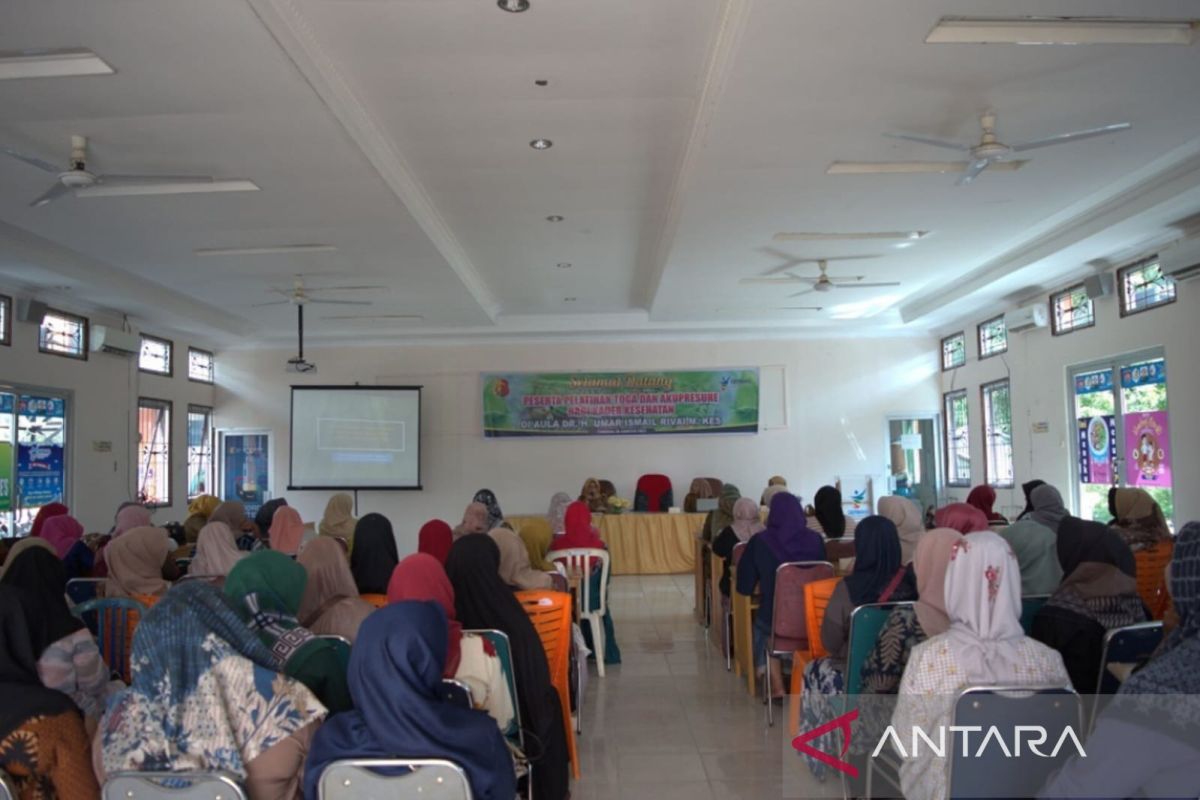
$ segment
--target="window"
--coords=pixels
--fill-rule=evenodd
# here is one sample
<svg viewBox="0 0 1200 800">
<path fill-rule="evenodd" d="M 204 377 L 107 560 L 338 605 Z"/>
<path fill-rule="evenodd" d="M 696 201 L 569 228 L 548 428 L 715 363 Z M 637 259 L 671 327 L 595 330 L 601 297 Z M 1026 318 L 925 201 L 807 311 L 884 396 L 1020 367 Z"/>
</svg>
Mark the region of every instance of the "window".
<svg viewBox="0 0 1200 800">
<path fill-rule="evenodd" d="M 1174 302 L 1176 298 L 1176 288 L 1174 280 L 1162 274 L 1160 263 L 1155 259 L 1119 269 L 1117 273 L 1120 287 L 1120 313 L 1122 317 Z"/>
<path fill-rule="evenodd" d="M 1052 334 L 1059 335 L 1095 325 L 1093 302 L 1088 297 L 1084 285 L 1080 284 L 1050 296 Z"/>
<path fill-rule="evenodd" d="M 0 295 L 0 344 L 5 345 L 11 345 L 12 327 L 11 321 L 12 313 L 12 298 L 4 295 Z"/>
<path fill-rule="evenodd" d="M 188 376 L 189 380 L 210 384 L 214 382 L 215 359 L 213 353 L 204 350 L 188 347 Z"/>
<path fill-rule="evenodd" d="M 993 486 L 1010 487 L 1014 485 L 1010 389 L 1009 381 L 1005 379 L 981 386 L 981 395 L 984 420 L 985 470 L 985 482 Z"/>
<path fill-rule="evenodd" d="M 171 505 L 171 417 L 172 405 L 169 401 L 140 398 L 138 408 L 138 484 L 137 499 L 150 508 Z"/>
<path fill-rule="evenodd" d="M 963 332 L 941 339 L 942 361 L 942 371 L 948 371 L 962 366 L 966 364 L 965 336 Z"/>
<path fill-rule="evenodd" d="M 979 358 L 983 359 L 1006 352 L 1008 347 L 1007 331 L 1003 315 L 999 315 L 978 325 L 977 329 Z"/>
<path fill-rule="evenodd" d="M 83 360 L 87 359 L 88 323 L 87 318 L 49 309 L 42 322 L 39 332 L 39 351 Z"/>
<path fill-rule="evenodd" d="M 189 405 L 187 421 L 187 472 L 188 486 L 187 495 L 189 500 L 203 494 L 212 494 L 214 489 L 213 454 L 212 444 L 213 410 L 206 406 Z"/>
<path fill-rule="evenodd" d="M 143 334 L 139 337 L 141 344 L 138 365 L 141 371 L 160 375 L 171 376 L 173 368 L 173 343 L 169 340 Z"/>
<path fill-rule="evenodd" d="M 947 469 L 947 484 L 953 486 L 969 486 L 971 481 L 969 437 L 969 423 L 967 393 L 965 389 L 947 393 L 944 397 L 945 429 L 945 446 Z"/>
</svg>

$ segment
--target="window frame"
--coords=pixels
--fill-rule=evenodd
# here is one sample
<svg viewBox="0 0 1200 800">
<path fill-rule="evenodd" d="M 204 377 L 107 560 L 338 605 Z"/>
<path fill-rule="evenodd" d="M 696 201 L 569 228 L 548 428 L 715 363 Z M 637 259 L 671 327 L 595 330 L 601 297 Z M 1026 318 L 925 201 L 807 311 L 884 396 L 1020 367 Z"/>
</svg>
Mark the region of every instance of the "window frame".
<svg viewBox="0 0 1200 800">
<path fill-rule="evenodd" d="M 1157 255 L 1127 265 L 1116 270 L 1116 281 L 1118 294 L 1119 314 L 1122 318 L 1157 309 L 1175 303 L 1178 298 L 1178 283 L 1164 273 L 1163 278 L 1172 284 L 1172 294 L 1170 299 L 1160 301 L 1134 309 L 1128 308 L 1125 281 L 1126 277 L 1131 271 L 1151 266 L 1158 265 L 1161 273 L 1161 263 L 1159 257 Z"/>
<path fill-rule="evenodd" d="M 138 372 L 169 378 L 173 377 L 175 361 L 174 352 L 174 342 L 166 338 L 145 333 L 139 333 Z M 141 347 L 146 340 L 167 345 L 168 355 L 168 367 L 166 371 L 159 371 L 143 367 L 141 361 Z"/>
<path fill-rule="evenodd" d="M 53 308 L 47 308 L 42 321 L 38 326 L 37 342 L 39 353 L 83 361 L 87 361 L 90 347 L 90 323 L 88 317 Z M 42 341 L 41 330 L 46 318 L 53 315 L 79 322 L 82 326 L 82 342 L 81 353 L 75 354 L 45 348 Z"/>
<path fill-rule="evenodd" d="M 13 328 L 12 321 L 14 309 L 14 302 L 12 297 L 4 294 L 0 294 L 0 306 L 4 307 L 3 324 L 0 324 L 0 345 L 7 346 L 11 346 L 12 342 L 12 332 Z"/>
<path fill-rule="evenodd" d="M 1080 291 L 1086 295 L 1086 287 L 1084 283 L 1080 282 L 1057 292 L 1052 293 L 1049 298 L 1050 324 L 1052 336 L 1060 336 L 1095 327 L 1096 323 L 1096 316 L 1094 303 L 1091 298 L 1086 298 L 1086 302 L 1092 305 L 1088 324 L 1075 325 L 1065 330 L 1060 329 L 1058 321 L 1057 306 L 1057 299 L 1065 295 Z"/>
<path fill-rule="evenodd" d="M 1008 377 L 980 384 L 980 399 L 982 422 L 984 483 L 994 488 L 1003 489 L 1010 489 L 1015 487 L 1015 473 L 1014 450 L 1012 438 L 1013 431 L 1012 416 L 1012 390 L 1011 381 Z M 1010 427 L 1008 448 L 1009 452 L 1009 462 L 1013 468 L 1013 478 L 1006 482 L 993 482 L 989 465 L 989 431 L 993 426 L 989 424 L 989 411 L 991 407 L 988 401 L 989 390 L 993 390 L 1002 386 L 1006 387 L 1008 391 L 1009 405 L 1009 423 Z"/>
<path fill-rule="evenodd" d="M 211 351 L 200 348 L 188 346 L 188 355 L 187 379 L 192 382 L 207 385 L 215 385 L 215 354 Z M 191 355 L 193 352 L 200 353 L 208 356 L 212 364 L 212 372 L 213 376 L 211 380 L 205 380 L 193 377 L 191 373 Z"/>
<path fill-rule="evenodd" d="M 940 338 L 940 364 L 942 372 L 948 372 L 965 366 L 967 362 L 965 331 L 960 331 L 956 333 Z M 961 363 L 946 366 L 946 350 L 945 346 L 948 341 L 960 337 L 962 340 L 962 359 Z"/>
<path fill-rule="evenodd" d="M 1004 322 L 1005 314 L 1001 313 L 983 321 L 977 325 L 977 346 L 978 358 L 980 361 L 1007 353 L 1009 346 L 1007 326 Z M 998 321 L 1004 325 L 1004 347 L 989 353 L 985 353 L 983 333 L 985 327 Z"/>
<path fill-rule="evenodd" d="M 188 440 L 185 444 L 187 451 L 186 455 L 187 469 L 185 496 L 189 502 L 200 495 L 191 495 L 191 488 L 192 478 L 191 471 L 190 417 L 194 414 L 205 414 L 208 418 L 208 478 L 210 484 L 202 494 L 214 494 L 215 484 L 216 453 L 215 448 L 215 410 L 213 406 L 193 403 L 188 403 L 186 423 L 188 427 Z"/>
<path fill-rule="evenodd" d="M 166 460 L 167 468 L 166 495 L 165 502 L 145 503 L 146 507 L 154 509 L 170 507 L 173 503 L 174 467 L 174 404 L 171 400 L 146 396 L 138 396 L 137 407 L 139 418 L 142 408 L 166 408 L 168 416 L 167 421 L 167 445 Z M 135 497 L 139 497 L 142 489 L 140 472 L 142 463 L 140 421 L 139 419 L 138 436 L 137 471 L 135 471 L 135 478 L 138 484 L 135 490 Z"/>
<path fill-rule="evenodd" d="M 943 453 L 946 464 L 946 487 L 967 487 L 971 486 L 970 463 L 970 433 L 969 402 L 967 389 L 964 388 L 943 392 L 942 407 L 944 419 L 943 432 Z M 968 403 L 966 432 L 964 437 L 967 443 L 968 467 L 968 474 L 964 480 L 958 479 L 955 473 L 955 463 L 952 459 L 953 452 L 951 448 L 951 431 L 954 424 L 954 417 L 951 407 L 951 402 L 960 398 Z"/>
</svg>

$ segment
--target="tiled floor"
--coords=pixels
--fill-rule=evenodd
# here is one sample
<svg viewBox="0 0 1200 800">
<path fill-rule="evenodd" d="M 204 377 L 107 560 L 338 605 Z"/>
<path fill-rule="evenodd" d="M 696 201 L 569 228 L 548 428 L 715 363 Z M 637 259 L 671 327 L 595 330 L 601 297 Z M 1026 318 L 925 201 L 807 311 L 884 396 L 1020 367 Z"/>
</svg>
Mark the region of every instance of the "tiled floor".
<svg viewBox="0 0 1200 800">
<path fill-rule="evenodd" d="M 748 695 L 744 679 L 736 679 L 693 618 L 693 579 L 691 575 L 614 577 L 610 591 L 610 602 L 624 663 L 609 667 L 603 680 L 591 670 L 584 710 L 584 734 L 579 740 L 583 778 L 572 786 L 575 800 L 610 798 L 662 800 L 700 800 L 736 798 L 780 798 L 785 723 L 777 714 L 775 727 L 766 729 L 763 706 Z"/>
</svg>

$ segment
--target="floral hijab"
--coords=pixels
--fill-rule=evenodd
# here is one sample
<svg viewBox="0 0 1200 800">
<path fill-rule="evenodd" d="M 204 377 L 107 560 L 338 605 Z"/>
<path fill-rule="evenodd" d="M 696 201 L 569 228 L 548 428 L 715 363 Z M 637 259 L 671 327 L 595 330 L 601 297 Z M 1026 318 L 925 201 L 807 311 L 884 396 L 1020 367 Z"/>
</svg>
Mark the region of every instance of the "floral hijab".
<svg viewBox="0 0 1200 800">
<path fill-rule="evenodd" d="M 553 495 L 550 503 L 547 515 L 553 535 L 561 535 L 565 529 L 565 516 L 567 508 L 573 500 L 567 492 L 558 492 Z"/>
<path fill-rule="evenodd" d="M 498 526 L 504 520 L 504 516 L 495 494 L 489 489 L 484 488 L 476 492 L 473 498 L 473 502 L 480 503 L 484 505 L 487 509 L 487 529 L 490 530 Z"/>
</svg>

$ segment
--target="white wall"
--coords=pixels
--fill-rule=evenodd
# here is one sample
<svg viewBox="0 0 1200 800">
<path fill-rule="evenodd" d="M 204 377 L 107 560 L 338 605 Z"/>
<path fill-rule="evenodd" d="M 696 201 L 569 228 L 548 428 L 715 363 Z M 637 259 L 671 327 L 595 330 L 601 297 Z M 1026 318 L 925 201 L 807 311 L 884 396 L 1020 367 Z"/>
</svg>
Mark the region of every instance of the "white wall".
<svg viewBox="0 0 1200 800">
<path fill-rule="evenodd" d="M 1070 506 L 1070 487 L 1075 480 L 1071 449 L 1076 446 L 1068 403 L 1068 371 L 1071 366 L 1160 346 L 1165 348 L 1174 478 L 1175 527 L 1189 520 L 1200 519 L 1200 495 L 1195 490 L 1200 468 L 1200 417 L 1194 412 L 1200 402 L 1200 320 L 1195 305 L 1200 296 L 1200 280 L 1178 284 L 1176 303 L 1121 318 L 1116 294 L 1095 300 L 1096 326 L 1056 337 L 1047 328 L 1009 335 L 1009 353 L 981 361 L 977 359 L 976 325 L 994 313 L 960 321 L 944 333 L 966 330 L 968 362 L 963 368 L 942 374 L 943 391 L 966 387 L 970 410 L 972 484 L 983 483 L 982 410 L 980 404 L 979 385 L 1011 375 L 1015 484 L 1013 490 L 998 490 L 998 508 L 1025 505 L 1019 485 L 1037 477 L 1058 486 Z M 1032 433 L 1033 423 L 1048 422 L 1047 433 Z M 952 496 L 962 500 L 967 490 L 951 490 Z M 1035 298 L 1038 303 L 1048 304 L 1048 294 Z"/>
<path fill-rule="evenodd" d="M 135 495 L 137 452 L 136 406 L 139 395 L 172 401 L 173 506 L 156 510 L 153 518 L 160 523 L 183 520 L 186 510 L 186 412 L 188 403 L 214 406 L 215 387 L 186 380 L 187 346 L 207 348 L 206 343 L 191 341 L 164 330 L 154 329 L 145 332 L 174 340 L 175 377 L 171 378 L 138 372 L 135 359 L 89 352 L 87 362 L 38 352 L 38 326 L 13 319 L 13 345 L 0 348 L 0 385 L 19 385 L 68 393 L 68 505 L 88 530 L 109 530 L 116 507 Z M 56 302 L 55 307 L 89 317 L 90 323 L 120 327 L 121 319 L 80 312 Z M 96 452 L 95 442 L 112 442 L 111 452 Z"/>
<path fill-rule="evenodd" d="M 291 384 L 423 384 L 422 492 L 361 493 L 359 512 L 380 511 L 393 520 L 402 551 L 414 549 L 419 525 L 434 516 L 457 522 L 476 489 L 493 488 L 507 514 L 544 512 L 554 491 L 576 494 L 589 475 L 613 480 L 622 496 L 632 499 L 635 479 L 645 472 L 663 472 L 671 477 L 680 504 L 693 476 L 714 476 L 738 485 L 745 493 L 757 497 L 772 474 L 780 473 L 809 501 L 815 489 L 839 475 L 875 474 L 878 494 L 886 468 L 885 414 L 936 411 L 939 401 L 933 340 L 927 338 L 742 342 L 685 342 L 437 345 L 324 349 L 305 353 L 320 368 L 317 376 L 285 375 L 284 364 L 291 350 L 244 350 L 218 353 L 218 425 L 268 429 L 274 432 L 274 495 L 284 494 L 308 521 L 319 518 L 329 494 L 286 492 Z M 753 435 L 637 436 L 554 439 L 485 439 L 482 435 L 481 371 L 662 369 L 786 365 L 790 427 Z"/>
</svg>

